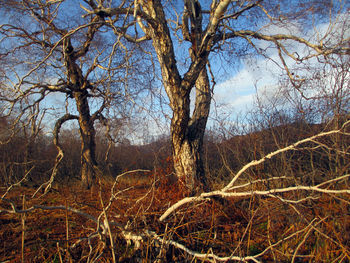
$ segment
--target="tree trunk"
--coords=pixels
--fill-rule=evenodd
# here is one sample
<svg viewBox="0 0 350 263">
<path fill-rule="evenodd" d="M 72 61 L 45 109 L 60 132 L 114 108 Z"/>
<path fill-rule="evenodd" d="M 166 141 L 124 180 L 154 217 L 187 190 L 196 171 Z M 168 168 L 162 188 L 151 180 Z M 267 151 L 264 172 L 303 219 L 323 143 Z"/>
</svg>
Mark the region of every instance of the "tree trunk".
<svg viewBox="0 0 350 263">
<path fill-rule="evenodd" d="M 79 122 L 81 141 L 81 182 L 83 188 L 88 189 L 92 186 L 94 179 L 95 181 L 97 163 L 95 155 L 95 147 L 96 149 L 94 123 L 90 115 L 89 107 L 88 102 L 87 96 L 88 94 L 86 90 L 81 91 L 77 91 L 73 93 L 74 97 L 76 101 L 77 109 L 79 113 Z"/>
<path fill-rule="evenodd" d="M 85 43 L 87 47 L 78 51 L 75 51 L 69 37 L 64 39 L 63 44 L 63 48 L 65 64 L 67 71 L 68 86 L 69 86 L 76 103 L 77 109 L 79 116 L 78 120 L 79 124 L 81 141 L 81 183 L 83 188 L 88 189 L 91 187 L 95 178 L 97 170 L 97 163 L 95 155 L 95 147 L 96 149 L 95 138 L 94 119 L 90 114 L 90 110 L 88 100 L 88 88 L 90 88 L 90 84 L 86 77 L 83 76 L 82 69 L 77 65 L 76 60 L 81 56 L 86 54 L 94 33 L 96 32 L 97 28 L 90 28 L 91 32 Z"/>
<path fill-rule="evenodd" d="M 209 81 L 206 69 L 205 67 L 199 75 L 196 84 L 196 97 L 195 108 L 191 118 L 184 117 L 185 114 L 179 108 L 175 107 L 173 109 L 174 113 L 171 125 L 171 130 L 173 150 L 174 165 L 175 171 L 181 183 L 183 183 L 190 193 L 193 194 L 204 191 L 208 191 L 209 187 L 205 172 L 203 161 L 203 142 L 205 129 L 209 114 L 211 97 Z M 188 106 L 184 107 L 189 111 L 190 101 L 186 99 L 182 103 Z M 185 120 L 189 120 L 185 123 L 180 121 L 185 119 Z"/>
<path fill-rule="evenodd" d="M 165 15 L 161 2 L 158 0 L 143 2 L 144 11 L 151 17 L 148 22 L 149 27 L 142 27 L 145 32 L 152 38 L 154 48 L 157 54 L 162 74 L 163 84 L 167 93 L 173 113 L 171 124 L 171 130 L 173 153 L 174 169 L 179 180 L 190 193 L 192 194 L 209 189 L 205 175 L 203 163 L 203 141 L 205 129 L 209 113 L 211 96 L 209 81 L 206 69 L 211 42 L 209 43 L 206 35 L 202 33 L 201 24 L 202 17 L 200 13 L 191 15 L 191 36 L 185 37 L 192 42 L 190 53 L 192 61 L 191 65 L 187 72 L 181 78 L 177 65 L 174 51 L 174 47 Z M 192 115 L 190 113 L 190 93 L 194 85 L 196 88 L 196 97 L 195 108 Z M 192 10 L 189 5 L 188 11 Z M 202 48 L 200 43 L 204 43 Z M 196 7 L 200 9 L 198 5 Z"/>
</svg>

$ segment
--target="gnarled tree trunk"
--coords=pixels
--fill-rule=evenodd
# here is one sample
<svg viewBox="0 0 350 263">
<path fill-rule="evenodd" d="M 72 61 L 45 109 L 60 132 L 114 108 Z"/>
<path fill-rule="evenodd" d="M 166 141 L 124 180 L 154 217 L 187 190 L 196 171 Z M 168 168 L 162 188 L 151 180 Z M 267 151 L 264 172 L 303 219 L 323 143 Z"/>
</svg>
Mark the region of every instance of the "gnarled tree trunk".
<svg viewBox="0 0 350 263">
<path fill-rule="evenodd" d="M 175 30 L 182 29 L 183 41 L 191 42 L 190 55 L 192 62 L 185 74 L 181 77 L 175 57 L 174 46 L 164 8 L 161 0 L 141 0 L 135 2 L 133 13 L 139 26 L 146 35 L 141 37 L 129 35 L 123 30 L 116 33 L 123 35 L 128 41 L 139 42 L 152 38 L 152 43 L 158 59 L 162 74 L 163 85 L 168 96 L 173 113 L 171 124 L 174 166 L 177 176 L 193 194 L 199 189 L 208 188 L 204 172 L 202 156 L 202 148 L 205 129 L 209 113 L 211 97 L 209 81 L 206 66 L 209 54 L 216 43 L 225 37 L 216 34 L 222 18 L 232 0 L 212 1 L 211 8 L 207 25 L 204 30 L 202 23 L 202 10 L 199 0 L 185 0 L 182 22 Z M 128 15 L 131 10 L 126 8 L 108 8 L 92 6 L 94 14 L 101 17 L 112 16 L 121 14 Z M 196 97 L 195 108 L 191 117 L 190 110 L 190 93 L 194 85 L 196 89 Z M 244 11 L 242 10 L 235 15 L 238 16 Z"/>
<path fill-rule="evenodd" d="M 82 187 L 88 189 L 91 187 L 95 178 L 97 163 L 95 155 L 95 147 L 96 149 L 95 136 L 94 122 L 91 117 L 88 102 L 87 95 L 88 95 L 87 91 L 83 90 L 84 91 L 77 91 L 73 93 L 76 103 L 79 114 L 79 122 L 81 142 L 81 179 Z"/>
<path fill-rule="evenodd" d="M 72 91 L 72 95 L 75 100 L 77 109 L 79 116 L 78 120 L 81 140 L 81 182 L 83 188 L 88 189 L 92 186 L 97 169 L 97 162 L 95 156 L 95 147 L 96 149 L 95 138 L 94 119 L 91 115 L 88 100 L 88 88 L 90 88 L 90 84 L 86 77 L 83 76 L 82 69 L 77 65 L 76 61 L 79 57 L 73 47 L 70 38 L 66 38 L 63 42 L 63 46 L 65 54 L 65 65 L 67 69 L 68 85 Z M 87 51 L 86 49 L 83 53 L 84 55 Z"/>
<path fill-rule="evenodd" d="M 201 72 L 196 82 L 196 97 L 195 108 L 191 118 L 189 118 L 185 125 L 179 121 L 184 114 L 177 107 L 173 107 L 173 117 L 171 125 L 171 130 L 173 150 L 174 165 L 175 171 L 178 177 L 193 194 L 197 192 L 208 191 L 209 187 L 205 173 L 203 161 L 203 142 L 205 129 L 209 114 L 211 97 L 209 81 L 206 69 L 205 67 Z M 189 109 L 189 100 L 184 100 L 183 102 Z"/>
<path fill-rule="evenodd" d="M 202 29 L 202 19 L 201 8 L 199 2 L 195 0 L 185 1 L 185 10 L 183 20 L 183 30 L 184 40 L 192 43 L 191 47 L 189 51 L 192 62 L 187 72 L 181 77 L 176 62 L 173 44 L 162 4 L 159 0 L 155 0 L 142 2 L 143 11 L 149 16 L 145 19 L 148 23 L 148 27 L 139 24 L 145 32 L 153 41 L 153 45 L 158 58 L 162 73 L 163 84 L 167 93 L 173 113 L 171 124 L 171 131 L 173 151 L 174 168 L 179 181 L 182 182 L 189 192 L 193 194 L 208 189 L 208 186 L 204 170 L 202 154 L 203 150 L 203 141 L 206 124 L 209 114 L 211 97 L 209 80 L 206 67 L 210 50 L 214 42 L 213 39 L 214 33 L 218 25 L 218 19 L 225 11 L 229 2 L 228 0 L 224 1 L 218 5 L 210 24 L 204 33 Z M 195 106 L 192 117 L 190 111 L 190 92 L 195 85 L 196 91 L 196 97 Z M 189 28 L 188 20 L 192 27 Z"/>
</svg>

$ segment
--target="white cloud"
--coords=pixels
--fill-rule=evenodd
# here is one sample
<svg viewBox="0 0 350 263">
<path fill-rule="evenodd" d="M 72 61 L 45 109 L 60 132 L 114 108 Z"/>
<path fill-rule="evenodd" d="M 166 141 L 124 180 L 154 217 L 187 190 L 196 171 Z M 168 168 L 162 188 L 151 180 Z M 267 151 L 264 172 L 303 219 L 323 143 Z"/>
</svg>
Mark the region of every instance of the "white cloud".
<svg viewBox="0 0 350 263">
<path fill-rule="evenodd" d="M 215 88 L 214 95 L 214 99 L 219 106 L 223 106 L 224 111 L 230 111 L 239 112 L 244 111 L 248 109 L 252 106 L 257 89 L 258 90 L 262 87 L 270 86 L 276 82 L 276 78 L 270 68 L 275 67 L 275 72 L 278 67 L 271 62 L 267 62 L 264 60 L 258 60 L 254 68 L 245 65 L 244 68 L 231 78 L 224 82 L 219 84 Z M 270 63 L 272 65 L 267 65 Z"/>
<path fill-rule="evenodd" d="M 270 42 L 264 41 L 258 41 L 256 44 L 258 48 L 265 50 L 270 59 L 261 58 L 252 62 L 247 60 L 243 62 L 242 69 L 227 80 L 217 85 L 214 92 L 214 99 L 217 105 L 224 106 L 215 111 L 212 111 L 213 115 L 219 112 L 234 112 L 238 113 L 252 106 L 257 91 L 261 94 L 262 92 L 275 94 L 277 81 L 282 72 L 282 68 L 276 64 L 281 65 L 280 59 L 276 49 Z M 349 14 L 342 14 L 337 17 L 333 27 L 328 24 L 320 24 L 306 33 L 303 37 L 317 43 L 321 41 L 330 45 L 343 38 L 344 39 L 348 38 L 350 34 L 349 18 Z M 279 27 L 275 25 L 269 25 L 264 27 L 259 31 L 262 33 L 268 33 L 269 35 L 278 34 L 287 34 L 302 35 L 299 25 L 295 24 L 287 27 Z M 290 51 L 298 53 L 300 57 L 308 54 L 305 45 L 289 40 L 291 41 L 284 41 Z M 289 57 L 285 56 L 285 61 L 290 68 L 296 65 L 294 60 Z M 315 58 L 308 61 L 313 65 L 318 62 Z M 296 74 L 302 73 L 307 74 L 307 72 L 296 72 Z"/>
</svg>

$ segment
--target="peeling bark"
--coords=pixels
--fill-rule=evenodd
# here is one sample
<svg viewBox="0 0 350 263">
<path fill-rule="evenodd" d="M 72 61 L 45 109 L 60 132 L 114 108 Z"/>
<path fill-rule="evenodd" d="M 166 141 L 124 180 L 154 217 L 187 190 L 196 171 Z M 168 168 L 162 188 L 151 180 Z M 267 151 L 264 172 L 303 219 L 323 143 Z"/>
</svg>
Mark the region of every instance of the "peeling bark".
<svg viewBox="0 0 350 263">
<path fill-rule="evenodd" d="M 209 21 L 204 30 L 202 26 L 203 19 L 201 6 L 199 0 L 185 0 L 181 28 L 184 41 L 192 42 L 189 52 L 192 62 L 183 78 L 178 69 L 175 56 L 174 47 L 167 18 L 161 0 L 141 0 L 136 2 L 134 8 L 98 8 L 91 6 L 93 10 L 87 13 L 99 15 L 103 11 L 102 17 L 133 13 L 140 28 L 144 31 L 145 35 L 140 38 L 129 35 L 124 31 L 119 33 L 128 40 L 137 43 L 146 39 L 152 39 L 152 43 L 158 59 L 161 70 L 163 83 L 173 112 L 171 124 L 171 131 L 173 151 L 174 167 L 177 177 L 192 194 L 208 188 L 203 166 L 202 153 L 204 133 L 209 113 L 211 100 L 210 87 L 206 66 L 209 54 L 215 44 L 219 40 L 216 35 L 221 20 L 232 0 L 222 0 L 216 4 L 212 4 Z M 190 111 L 190 92 L 196 86 L 196 106 L 191 117 Z"/>
<path fill-rule="evenodd" d="M 173 152 L 174 169 L 179 180 L 190 194 L 209 190 L 203 163 L 203 141 L 205 129 L 209 114 L 211 98 L 210 87 L 206 65 L 208 61 L 209 52 L 213 44 L 213 34 L 206 32 L 202 32 L 202 21 L 201 8 L 199 2 L 194 0 L 190 1 L 185 1 L 185 11 L 183 19 L 183 31 L 184 39 L 192 43 L 189 53 L 192 61 L 191 65 L 183 78 L 180 75 L 176 64 L 175 55 L 169 29 L 167 23 L 161 2 L 154 0 L 143 4 L 144 11 L 153 19 L 151 24 L 148 20 L 149 26 L 145 33 L 151 37 L 161 67 L 163 83 L 168 96 L 173 113 L 171 124 L 171 132 Z M 190 113 L 190 92 L 194 86 L 196 89 L 196 97 L 195 108 L 192 115 Z M 224 1 L 214 15 L 218 16 L 224 13 L 229 1 Z M 218 21 L 213 18 L 211 23 L 207 30 L 215 30 L 218 25 Z M 157 21 L 156 25 L 153 21 Z"/>
<path fill-rule="evenodd" d="M 192 194 L 204 191 L 208 191 L 209 187 L 206 176 L 203 161 L 203 142 L 206 125 L 209 116 L 211 97 L 210 86 L 206 68 L 204 68 L 201 72 L 196 82 L 196 97 L 195 108 L 192 116 L 185 127 L 179 129 L 179 127 L 175 121 L 171 124 L 172 132 L 173 155 L 174 161 L 174 167 L 177 175 Z M 174 117 L 177 116 L 176 111 L 174 111 Z"/>
</svg>

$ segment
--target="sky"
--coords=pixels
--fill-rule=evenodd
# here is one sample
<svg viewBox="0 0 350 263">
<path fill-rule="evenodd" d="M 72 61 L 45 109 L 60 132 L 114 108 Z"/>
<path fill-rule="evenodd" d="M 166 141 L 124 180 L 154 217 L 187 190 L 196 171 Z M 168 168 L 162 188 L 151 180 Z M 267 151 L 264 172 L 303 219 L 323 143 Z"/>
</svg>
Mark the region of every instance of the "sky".
<svg viewBox="0 0 350 263">
<path fill-rule="evenodd" d="M 278 81 L 278 77 L 281 73 L 281 69 L 271 60 L 262 57 L 258 57 L 253 60 L 242 59 L 237 68 L 227 69 L 223 78 L 218 77 L 218 82 L 215 87 L 209 122 L 208 124 L 209 128 L 214 126 L 223 119 L 234 122 L 235 118 L 239 115 L 249 111 L 251 108 L 258 92 L 265 90 L 271 90 L 275 89 Z M 59 112 L 59 108 L 65 105 L 65 98 L 57 93 L 53 93 L 48 100 L 47 106 L 56 107 L 56 115 L 60 115 L 63 111 Z M 266 27 L 262 30 L 270 34 L 277 33 L 295 33 L 300 34 L 298 27 L 290 27 L 282 29 L 274 26 Z M 327 24 L 316 24 L 316 27 L 306 33 L 305 37 L 310 38 L 314 29 L 318 30 L 320 36 L 329 29 Z M 159 127 L 159 123 L 149 124 L 150 130 L 156 134 L 161 134 L 165 131 L 164 127 Z M 268 49 L 268 56 L 275 61 L 279 60 L 276 49 Z M 304 51 L 303 48 L 293 43 L 291 49 L 302 55 Z M 262 41 L 258 41 L 257 46 L 262 48 L 266 48 L 266 43 Z M 287 63 L 293 65 L 292 59 L 287 59 Z M 169 121 L 170 116 L 164 118 Z M 71 105 L 72 110 L 74 111 L 74 105 Z M 211 65 L 214 66 L 220 67 L 220 65 Z M 158 119 L 156 115 L 154 119 Z"/>
<path fill-rule="evenodd" d="M 214 97 L 214 101 L 219 105 L 225 105 L 216 110 L 212 110 L 211 117 L 214 118 L 217 114 L 222 116 L 231 115 L 233 122 L 237 114 L 243 114 L 251 109 L 258 94 L 269 92 L 273 94 L 277 87 L 279 79 L 282 74 L 286 75 L 279 65 L 281 65 L 280 60 L 278 56 L 277 49 L 273 48 L 268 53 L 270 60 L 262 57 L 258 57 L 253 61 L 243 60 L 239 71 L 232 71 L 231 75 L 224 81 L 218 83 L 215 88 Z M 327 39 L 333 42 L 344 32 L 345 37 L 350 37 L 350 25 L 345 27 L 345 32 L 329 27 L 329 23 L 326 24 L 316 24 L 316 26 L 304 34 L 299 31 L 297 27 L 291 27 L 287 29 L 279 28 L 272 26 L 264 29 L 270 34 L 279 33 L 292 33 L 303 36 L 307 39 L 314 41 L 314 43 L 318 43 L 321 36 L 327 35 L 325 43 Z M 297 52 L 300 56 L 305 55 L 306 51 L 304 45 L 298 44 L 291 42 L 290 48 L 293 52 Z M 342 21 L 349 20 L 349 14 L 343 14 L 338 17 L 336 22 L 339 27 L 343 26 Z M 286 62 L 291 68 L 297 65 L 294 60 L 287 57 Z M 265 48 L 267 43 L 259 40 L 258 47 Z M 308 62 L 312 65 L 316 65 L 318 59 L 312 59 Z M 335 33 L 334 35 L 328 35 L 331 29 Z"/>
</svg>

